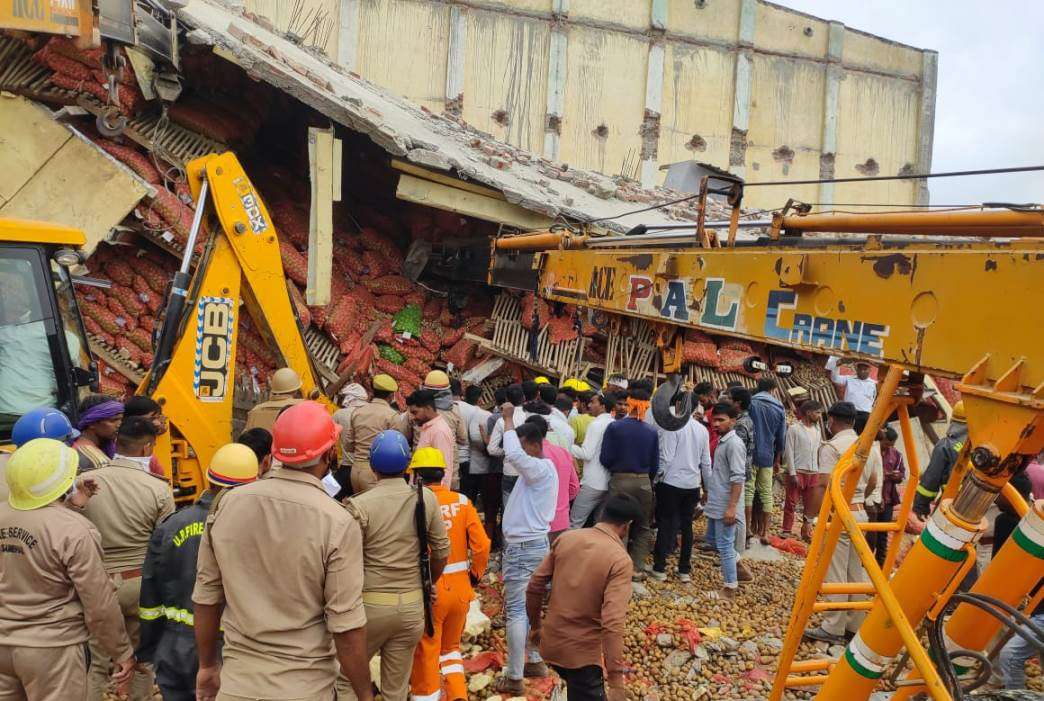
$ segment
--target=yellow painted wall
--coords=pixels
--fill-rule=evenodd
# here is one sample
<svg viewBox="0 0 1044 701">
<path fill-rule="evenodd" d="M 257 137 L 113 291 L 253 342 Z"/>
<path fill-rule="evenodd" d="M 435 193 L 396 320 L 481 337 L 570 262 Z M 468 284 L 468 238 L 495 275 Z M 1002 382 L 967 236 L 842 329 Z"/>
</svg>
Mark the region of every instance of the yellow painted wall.
<svg viewBox="0 0 1044 701">
<path fill-rule="evenodd" d="M 721 49 L 694 46 L 690 44 L 672 43 L 665 50 L 663 91 L 659 148 L 659 162 L 666 164 L 692 159 L 710 163 L 727 164 L 731 132 L 735 54 Z M 705 144 L 700 151 L 700 139 Z"/>
<path fill-rule="evenodd" d="M 465 53 L 464 100 L 463 117 L 468 123 L 503 140 L 539 154 L 543 147 L 548 69 L 548 50 L 550 31 L 547 21 L 506 16 L 502 13 L 468 10 L 467 15 L 467 40 Z M 500 123 L 493 117 L 498 110 L 506 113 L 507 125 Z"/>
<path fill-rule="evenodd" d="M 818 179 L 820 166 L 825 70 L 822 64 L 794 61 L 774 56 L 754 55 L 750 126 L 747 138 L 746 177 L 749 182 Z M 817 185 L 749 190 L 748 205 L 759 207 L 783 206 L 789 196 L 814 203 L 817 193 Z"/>
<path fill-rule="evenodd" d="M 580 27 L 570 29 L 564 111 L 562 121 L 560 160 L 575 167 L 588 168 L 609 174 L 621 173 L 626 162 L 632 176 L 637 166 L 640 147 L 639 129 L 643 120 L 648 47 L 644 40 L 630 35 Z M 604 139 L 594 133 L 603 124 L 608 130 Z"/>
<path fill-rule="evenodd" d="M 694 0 L 668 0 L 668 14 L 667 25 L 669 34 L 678 37 L 688 37 L 715 42 L 735 42 L 737 38 L 740 13 L 740 3 L 734 0 L 719 2 L 707 1 L 701 9 Z"/>
<path fill-rule="evenodd" d="M 555 30 L 567 38 L 564 99 L 557 159 L 571 166 L 634 176 L 639 172 L 650 47 L 655 42 L 665 47 L 656 165 L 692 159 L 728 167 L 738 51 L 742 48 L 751 56 L 751 98 L 745 162 L 747 180 L 818 179 L 822 154 L 829 22 L 757 0 L 754 5 L 754 32 L 750 46 L 739 47 L 741 0 L 667 0 L 666 33 L 650 29 L 653 0 L 568 0 L 566 18 L 552 19 L 559 0 L 359 0 L 357 71 L 366 78 L 437 112 L 444 109 L 451 7 L 456 6 L 466 26 L 463 77 L 463 117 L 475 127 L 544 157 L 548 93 L 549 52 Z M 847 28 L 843 34 L 835 171 L 838 177 L 861 175 L 855 166 L 874 158 L 881 174 L 896 174 L 905 164 L 917 165 L 923 51 Z M 838 185 L 833 193 L 836 202 L 914 202 L 917 189 L 905 183 Z M 746 204 L 752 207 L 775 207 L 791 196 L 818 202 L 819 188 L 813 185 L 748 190 Z M 247 0 L 257 11 L 293 5 L 283 0 Z M 339 17 L 341 0 L 304 0 Z M 336 39 L 331 39 L 326 51 L 336 56 Z"/>
<path fill-rule="evenodd" d="M 315 19 L 319 19 L 315 26 L 322 28 L 311 32 L 307 42 L 323 46 L 322 40 L 314 38 L 320 36 L 327 37 L 324 48 L 327 55 L 332 57 L 336 56 L 339 31 L 339 0 L 301 0 L 300 6 L 293 0 L 245 0 L 246 10 L 267 19 L 279 30 L 285 32 L 292 28 L 299 34 L 305 33 Z"/>
<path fill-rule="evenodd" d="M 359 31 L 356 70 L 362 76 L 439 113 L 445 104 L 446 71 L 449 37 L 449 4 L 435 2 L 431 3 L 408 0 L 364 0 L 360 4 Z"/>
<path fill-rule="evenodd" d="M 899 79 L 891 79 L 868 74 L 848 74 L 840 85 L 840 110 L 842 115 L 862 115 L 863 122 L 857 122 L 851 118 L 839 120 L 838 145 L 835 173 L 836 177 L 859 177 L 869 173 L 862 173 L 855 167 L 872 158 L 879 164 L 879 175 L 896 175 L 904 165 L 915 166 L 917 143 L 917 118 L 920 102 L 916 83 Z M 870 183 L 836 184 L 834 202 L 906 203 L 915 201 L 915 185 L 909 181 L 884 181 Z"/>
</svg>

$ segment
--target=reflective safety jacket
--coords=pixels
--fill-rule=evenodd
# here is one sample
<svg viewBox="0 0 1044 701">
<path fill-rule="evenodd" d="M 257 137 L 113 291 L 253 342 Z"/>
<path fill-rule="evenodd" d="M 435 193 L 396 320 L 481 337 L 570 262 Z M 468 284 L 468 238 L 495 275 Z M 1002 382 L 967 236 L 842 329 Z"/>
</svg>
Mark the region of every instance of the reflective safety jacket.
<svg viewBox="0 0 1044 701">
<path fill-rule="evenodd" d="M 917 486 L 912 509 L 918 516 L 927 517 L 936 498 L 948 481 L 958 456 L 968 438 L 967 424 L 962 422 L 952 422 L 946 435 L 935 445 L 927 467 L 922 473 Z"/>
<path fill-rule="evenodd" d="M 196 565 L 199 546 L 214 493 L 207 490 L 196 503 L 169 516 L 153 532 L 142 571 L 139 612 L 140 624 L 140 642 L 135 654 L 139 661 L 154 662 L 164 634 L 194 636 L 192 594 L 196 578 Z"/>
</svg>

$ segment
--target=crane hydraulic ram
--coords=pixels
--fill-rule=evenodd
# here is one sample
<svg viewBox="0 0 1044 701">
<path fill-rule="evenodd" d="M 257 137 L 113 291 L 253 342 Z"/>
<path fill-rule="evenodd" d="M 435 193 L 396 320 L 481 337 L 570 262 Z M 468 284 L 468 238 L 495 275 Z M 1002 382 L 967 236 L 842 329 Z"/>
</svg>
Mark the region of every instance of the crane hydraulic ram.
<svg viewBox="0 0 1044 701">
<path fill-rule="evenodd" d="M 907 689 L 927 691 L 934 699 L 951 699 L 951 687 L 918 641 L 916 626 L 943 611 L 984 527 L 983 517 L 1001 489 L 1026 515 L 1001 564 L 1019 571 L 1019 577 L 999 576 L 996 561 L 980 578 L 980 592 L 1017 606 L 1044 576 L 1044 501 L 1028 507 L 1006 482 L 1044 447 L 1044 213 L 1040 209 L 855 215 L 776 215 L 767 237 L 737 242 L 738 209 L 734 207 L 725 246 L 700 222 L 693 233 L 662 233 L 602 238 L 561 230 L 498 238 L 493 244 L 490 283 L 535 292 L 543 298 L 646 319 L 659 325 L 665 372 L 675 372 L 680 365 L 681 328 L 688 327 L 792 349 L 825 352 L 865 359 L 888 367 L 866 429 L 835 470 L 811 546 L 771 697 L 778 700 L 787 686 L 820 686 L 819 699 L 867 699 L 893 658 L 905 649 L 916 669 Z M 859 473 L 879 427 L 894 414 L 900 419 L 909 456 L 913 453 L 907 408 L 916 399 L 918 379 L 927 373 L 960 378 L 970 435 L 940 504 L 912 551 L 892 575 L 899 538 L 895 538 L 884 568 L 877 565 L 862 533 L 870 529 L 900 532 L 913 498 L 910 488 L 894 524 L 859 524 L 847 507 Z M 869 610 L 864 624 L 838 660 L 793 661 L 804 626 L 812 612 L 846 607 Z M 1002 623 L 963 602 L 946 625 L 950 647 L 979 652 Z M 822 581 L 841 532 L 847 530 L 872 582 L 854 585 Z M 840 603 L 816 600 L 827 593 L 874 595 L 873 601 Z M 805 232 L 835 232 L 846 236 L 805 236 Z"/>
</svg>

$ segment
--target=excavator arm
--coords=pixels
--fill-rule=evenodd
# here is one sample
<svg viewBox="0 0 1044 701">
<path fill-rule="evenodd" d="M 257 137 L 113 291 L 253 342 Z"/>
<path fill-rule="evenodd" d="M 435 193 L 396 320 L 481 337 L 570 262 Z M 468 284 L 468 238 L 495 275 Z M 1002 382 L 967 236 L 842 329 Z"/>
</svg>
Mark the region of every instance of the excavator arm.
<svg viewBox="0 0 1044 701">
<path fill-rule="evenodd" d="M 187 164 L 187 173 L 198 211 L 192 233 L 201 232 L 206 213 L 213 212 L 213 231 L 190 279 L 187 264 L 182 266 L 185 274 L 175 280 L 165 322 L 158 343 L 154 370 L 143 381 L 137 392 L 148 394 L 162 405 L 172 429 L 156 449 L 161 463 L 170 471 L 178 501 L 194 500 L 206 486 L 205 471 L 215 450 L 232 439 L 233 399 L 235 384 L 235 362 L 240 315 L 247 313 L 263 337 L 267 337 L 285 366 L 295 369 L 302 379 L 304 396 L 318 396 L 320 388 L 287 291 L 276 229 L 261 199 L 234 153 L 204 156 Z M 186 248 L 186 257 L 191 255 L 195 235 Z"/>
</svg>

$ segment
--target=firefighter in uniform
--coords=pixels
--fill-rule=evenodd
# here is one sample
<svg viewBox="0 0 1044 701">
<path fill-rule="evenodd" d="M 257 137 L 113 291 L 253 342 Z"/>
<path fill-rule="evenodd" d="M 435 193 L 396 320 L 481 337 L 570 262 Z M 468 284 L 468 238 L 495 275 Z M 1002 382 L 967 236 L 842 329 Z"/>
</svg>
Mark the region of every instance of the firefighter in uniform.
<svg viewBox="0 0 1044 701">
<path fill-rule="evenodd" d="M 425 543 L 421 541 L 416 517 L 418 510 L 418 494 L 403 478 L 410 461 L 409 443 L 399 431 L 389 430 L 380 433 L 371 444 L 369 464 L 378 477 L 377 485 L 363 494 L 354 496 L 347 501 L 346 508 L 358 522 L 363 534 L 363 560 L 364 580 L 362 596 L 366 614 L 367 660 L 380 653 L 380 689 L 384 701 L 407 701 L 414 651 L 424 632 L 425 611 L 420 548 L 430 548 L 431 581 L 436 581 L 443 571 L 450 549 L 444 523 L 439 514 L 439 501 L 431 490 L 423 489 Z M 355 699 L 342 676 L 337 683 L 338 701 Z"/>
<path fill-rule="evenodd" d="M 154 664 L 157 682 L 165 701 L 194 701 L 198 662 L 194 635 L 192 593 L 195 584 L 198 550 L 208 514 L 218 489 L 227 489 L 252 482 L 258 478 L 258 462 L 254 451 L 246 445 L 232 443 L 221 447 L 214 454 L 206 475 L 210 486 L 193 505 L 176 512 L 165 520 L 153 533 L 143 568 L 139 612 L 141 624 L 140 640 L 136 652 L 137 660 Z"/>
<path fill-rule="evenodd" d="M 259 427 L 271 431 L 276 419 L 282 411 L 288 407 L 304 401 L 301 394 L 302 381 L 298 373 L 291 368 L 285 367 L 275 371 L 269 380 L 270 398 L 266 401 L 258 404 L 248 412 L 244 431 Z"/>
<path fill-rule="evenodd" d="M 967 440 L 968 430 L 963 401 L 958 401 L 954 406 L 946 436 L 941 439 L 934 447 L 927 468 L 922 472 L 916 490 L 912 511 L 922 519 L 927 519 L 936 498 L 948 481 L 958 456 Z"/>
<path fill-rule="evenodd" d="M 377 435 L 386 429 L 402 430 L 404 422 L 399 413 L 389 405 L 389 400 L 398 389 L 396 381 L 388 374 L 379 374 L 372 377 L 373 398 L 368 402 L 354 409 L 342 436 L 342 449 L 351 456 L 351 466 L 350 479 L 352 493 L 358 495 L 372 488 L 376 483 L 376 477 L 370 468 L 369 459 L 371 445 Z"/>
<path fill-rule="evenodd" d="M 36 701 L 64 701 L 85 698 L 87 687 L 87 640 L 91 636 L 112 660 L 116 660 L 116 683 L 126 683 L 133 673 L 135 661 L 115 592 L 104 568 L 100 534 L 88 521 L 60 501 L 76 480 L 78 453 L 58 440 L 37 438 L 22 445 L 8 460 L 5 478 L 11 494 L 0 506 L 0 651 L 0 699 L 32 699 Z M 90 490 L 84 489 L 70 499 L 82 499 Z"/>
<path fill-rule="evenodd" d="M 441 486 L 446 463 L 441 452 L 431 446 L 415 451 L 408 470 L 433 491 L 438 500 L 442 519 L 448 532 L 450 547 L 449 560 L 436 584 L 436 596 L 432 614 L 434 635 L 422 638 L 415 652 L 411 680 L 412 701 L 439 701 L 444 688 L 447 701 L 467 701 L 468 695 L 460 646 L 470 604 L 474 597 L 473 587 L 484 575 L 490 552 L 490 541 L 475 508 L 465 496 Z"/>
<path fill-rule="evenodd" d="M 84 507 L 84 514 L 101 533 L 105 567 L 117 589 L 117 595 L 127 632 L 133 644 L 137 645 L 139 630 L 139 602 L 142 568 L 152 533 L 161 522 L 175 510 L 171 487 L 164 477 L 148 472 L 148 465 L 158 430 L 152 422 L 144 417 L 132 417 L 124 420 L 117 435 L 117 455 L 108 464 L 91 472 L 91 477 L 98 483 L 99 493 Z M 109 658 L 98 644 L 92 640 L 88 701 L 101 701 L 107 686 Z M 150 665 L 139 665 L 130 688 L 130 701 L 146 701 L 152 698 L 153 675 Z"/>
</svg>

